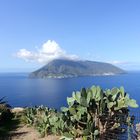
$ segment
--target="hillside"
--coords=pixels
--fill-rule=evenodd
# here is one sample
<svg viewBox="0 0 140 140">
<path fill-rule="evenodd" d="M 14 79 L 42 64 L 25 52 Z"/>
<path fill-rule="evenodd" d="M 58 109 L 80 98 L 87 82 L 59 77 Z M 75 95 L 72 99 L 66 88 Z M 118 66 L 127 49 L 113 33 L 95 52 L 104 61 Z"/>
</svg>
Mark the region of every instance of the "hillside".
<svg viewBox="0 0 140 140">
<path fill-rule="evenodd" d="M 57 59 L 59 60 L 54 60 L 49 63 L 43 67 L 33 72 L 28 76 L 31 78 L 60 78 L 71 77 L 84 76 L 88 76 L 105 75 L 112 75 L 125 73 L 125 71 L 111 64 L 107 63 L 91 61 L 79 61 L 65 60 L 61 60 Z"/>
</svg>

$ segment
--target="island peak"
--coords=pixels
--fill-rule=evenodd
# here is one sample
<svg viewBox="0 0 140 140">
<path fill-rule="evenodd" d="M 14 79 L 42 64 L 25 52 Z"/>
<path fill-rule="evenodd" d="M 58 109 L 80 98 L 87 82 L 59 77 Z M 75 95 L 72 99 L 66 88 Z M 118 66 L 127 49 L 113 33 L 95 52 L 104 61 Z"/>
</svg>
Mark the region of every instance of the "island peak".
<svg viewBox="0 0 140 140">
<path fill-rule="evenodd" d="M 106 75 L 112 75 L 125 73 L 125 71 L 113 65 L 108 63 L 100 62 L 85 60 L 84 61 L 80 60 L 71 60 L 57 59 L 50 62 L 41 68 L 33 72 L 28 76 L 31 78 L 63 78 L 72 77 L 85 76 L 89 76 Z"/>
</svg>

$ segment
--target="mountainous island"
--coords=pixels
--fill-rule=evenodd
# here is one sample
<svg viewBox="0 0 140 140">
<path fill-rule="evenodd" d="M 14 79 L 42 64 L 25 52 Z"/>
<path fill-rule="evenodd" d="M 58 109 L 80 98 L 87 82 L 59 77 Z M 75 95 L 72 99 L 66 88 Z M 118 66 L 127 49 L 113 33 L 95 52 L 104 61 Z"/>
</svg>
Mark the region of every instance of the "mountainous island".
<svg viewBox="0 0 140 140">
<path fill-rule="evenodd" d="M 125 73 L 125 71 L 111 64 L 107 63 L 92 61 L 79 61 L 67 60 L 57 59 L 59 60 L 54 60 L 50 62 L 41 68 L 33 72 L 28 76 L 31 78 L 65 78 L 70 77 L 85 76 L 89 76 L 106 75 L 112 75 L 121 74 Z"/>
</svg>

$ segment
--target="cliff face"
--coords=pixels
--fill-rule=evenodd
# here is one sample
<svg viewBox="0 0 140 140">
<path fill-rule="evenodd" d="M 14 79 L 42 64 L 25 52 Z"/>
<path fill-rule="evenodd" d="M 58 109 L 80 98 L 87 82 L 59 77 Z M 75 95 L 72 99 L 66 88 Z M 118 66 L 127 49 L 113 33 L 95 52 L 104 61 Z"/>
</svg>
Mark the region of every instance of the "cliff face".
<svg viewBox="0 0 140 140">
<path fill-rule="evenodd" d="M 91 61 L 81 61 L 63 60 L 54 60 L 52 61 L 43 67 L 38 70 L 37 70 L 33 72 L 28 76 L 31 78 L 62 78 L 69 77 L 84 76 L 88 76 L 105 75 L 112 75 L 125 73 L 125 71 L 111 64 L 107 63 Z"/>
</svg>

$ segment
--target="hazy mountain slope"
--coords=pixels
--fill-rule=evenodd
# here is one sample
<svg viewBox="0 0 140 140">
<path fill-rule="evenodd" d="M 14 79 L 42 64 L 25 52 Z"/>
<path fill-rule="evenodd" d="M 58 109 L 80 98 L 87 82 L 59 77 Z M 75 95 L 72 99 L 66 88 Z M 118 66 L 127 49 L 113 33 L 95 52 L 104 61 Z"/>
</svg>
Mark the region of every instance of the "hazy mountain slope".
<svg viewBox="0 0 140 140">
<path fill-rule="evenodd" d="M 54 60 L 52 61 L 43 67 L 38 70 L 35 71 L 30 74 L 30 77 L 33 78 L 62 78 L 66 77 L 83 76 L 88 76 L 103 75 L 107 75 L 120 74 L 125 72 L 121 69 L 111 64 L 107 63 L 91 61 L 81 61 L 63 60 Z"/>
</svg>

